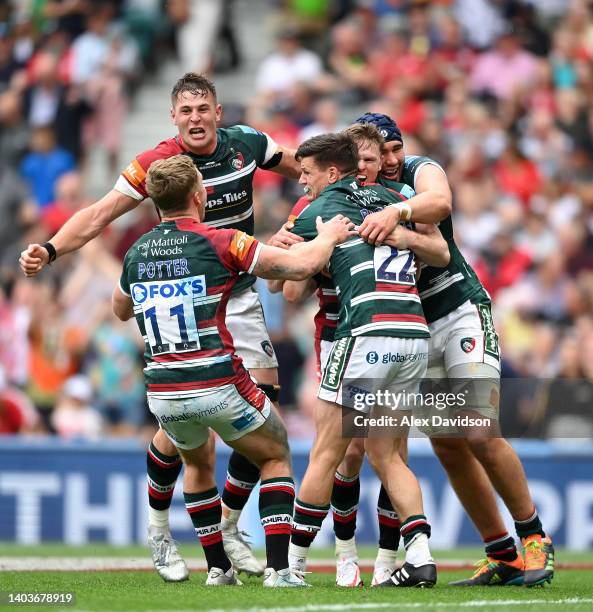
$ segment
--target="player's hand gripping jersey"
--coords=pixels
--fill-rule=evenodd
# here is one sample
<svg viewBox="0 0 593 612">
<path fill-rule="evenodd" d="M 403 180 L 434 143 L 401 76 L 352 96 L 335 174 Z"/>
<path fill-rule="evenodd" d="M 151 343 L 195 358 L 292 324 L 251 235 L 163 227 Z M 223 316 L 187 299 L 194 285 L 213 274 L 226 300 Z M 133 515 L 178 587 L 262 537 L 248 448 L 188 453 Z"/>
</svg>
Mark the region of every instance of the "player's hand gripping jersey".
<svg viewBox="0 0 593 612">
<path fill-rule="evenodd" d="M 211 156 L 200 156 L 188 151 L 179 136 L 163 141 L 153 149 L 140 154 L 127 166 L 115 185 L 115 189 L 138 200 L 142 200 L 148 197 L 145 186 L 146 173 L 153 162 L 159 159 L 165 159 L 178 154 L 186 154 L 192 159 L 202 174 L 204 186 L 208 195 L 205 213 L 204 223 L 213 227 L 238 229 L 252 235 L 254 231 L 253 202 L 253 176 L 257 167 L 264 168 L 274 167 L 278 162 L 277 145 L 269 136 L 248 126 L 237 125 L 230 128 L 217 128 L 217 148 Z M 242 291 L 256 280 L 253 276 L 245 275 L 235 288 L 235 292 Z"/>
<path fill-rule="evenodd" d="M 235 230 L 216 230 L 189 218 L 162 223 L 139 239 L 126 254 L 120 285 L 121 290 L 132 298 L 136 320 L 145 342 L 145 378 L 149 398 L 175 399 L 199 396 L 201 391 L 228 384 L 235 384 L 249 402 L 259 408 L 264 405 L 264 395 L 255 387 L 238 357 L 234 353 L 233 339 L 225 323 L 225 309 L 232 290 L 242 272 L 250 272 L 256 264 L 260 249 L 258 241 L 243 232 Z"/>
<path fill-rule="evenodd" d="M 399 250 L 388 246 L 374 247 L 359 239 L 354 239 L 336 247 L 329 266 L 339 303 L 339 319 L 334 339 L 352 336 L 385 336 L 409 338 L 425 338 L 429 336 L 427 327 L 416 288 L 414 256 L 410 250 Z M 317 199 L 301 212 L 292 231 L 306 239 L 312 239 L 316 236 L 315 219 L 319 215 L 325 220 L 342 213 L 358 226 L 367 214 L 371 214 L 390 204 L 405 200 L 403 196 L 380 185 L 363 185 L 350 176 L 326 188 Z"/>
</svg>

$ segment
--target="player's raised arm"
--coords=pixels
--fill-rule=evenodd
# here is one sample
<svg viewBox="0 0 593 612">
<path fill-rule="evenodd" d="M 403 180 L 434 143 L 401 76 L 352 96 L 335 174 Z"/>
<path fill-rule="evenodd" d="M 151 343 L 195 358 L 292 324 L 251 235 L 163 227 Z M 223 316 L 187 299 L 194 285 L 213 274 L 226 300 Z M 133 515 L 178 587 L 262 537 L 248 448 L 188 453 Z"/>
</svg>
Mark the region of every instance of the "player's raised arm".
<svg viewBox="0 0 593 612">
<path fill-rule="evenodd" d="M 251 272 L 257 276 L 269 279 L 304 280 L 319 272 L 328 262 L 335 246 L 355 235 L 354 224 L 342 215 L 338 215 L 326 223 L 322 223 L 320 216 L 316 219 L 317 237 L 295 250 L 286 250 L 266 245 L 262 247 L 256 265 Z"/>
<path fill-rule="evenodd" d="M 77 250 L 99 234 L 110 222 L 136 207 L 140 201 L 118 191 L 113 188 L 107 195 L 91 205 L 78 211 L 72 216 L 49 242 L 44 245 L 30 244 L 26 250 L 22 251 L 19 261 L 22 270 L 26 276 L 34 276 L 58 256 Z"/>
<path fill-rule="evenodd" d="M 415 231 L 408 229 L 402 225 L 398 225 L 392 233 L 385 239 L 385 244 L 400 249 L 409 249 L 415 253 L 426 265 L 437 267 L 443 267 L 447 266 L 450 260 L 450 254 L 447 242 L 443 237 L 435 224 L 417 224 Z"/>
<path fill-rule="evenodd" d="M 279 155 L 280 159 L 277 165 L 268 169 L 288 178 L 297 180 L 299 178 L 301 171 L 299 162 L 296 161 L 295 156 L 295 149 L 292 149 L 279 145 L 277 147 L 276 155 Z"/>
</svg>

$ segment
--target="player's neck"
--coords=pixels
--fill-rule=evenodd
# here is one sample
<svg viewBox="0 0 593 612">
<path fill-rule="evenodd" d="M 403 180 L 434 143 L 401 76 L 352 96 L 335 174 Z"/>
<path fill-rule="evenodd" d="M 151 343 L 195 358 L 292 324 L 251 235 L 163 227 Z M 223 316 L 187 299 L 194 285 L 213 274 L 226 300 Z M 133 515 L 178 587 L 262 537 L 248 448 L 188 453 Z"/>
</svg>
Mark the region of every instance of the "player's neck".
<svg viewBox="0 0 593 612">
<path fill-rule="evenodd" d="M 198 222 L 202 222 L 201 221 L 199 214 L 188 211 L 180 213 L 168 215 L 161 218 L 161 222 L 175 221 L 184 218 L 189 218 L 194 220 Z"/>
<path fill-rule="evenodd" d="M 215 138 L 213 142 L 210 146 L 204 147 L 195 147 L 190 146 L 187 142 L 180 137 L 181 140 L 186 150 L 194 154 L 199 156 L 204 157 L 212 155 L 216 151 L 217 145 L 217 138 Z"/>
</svg>

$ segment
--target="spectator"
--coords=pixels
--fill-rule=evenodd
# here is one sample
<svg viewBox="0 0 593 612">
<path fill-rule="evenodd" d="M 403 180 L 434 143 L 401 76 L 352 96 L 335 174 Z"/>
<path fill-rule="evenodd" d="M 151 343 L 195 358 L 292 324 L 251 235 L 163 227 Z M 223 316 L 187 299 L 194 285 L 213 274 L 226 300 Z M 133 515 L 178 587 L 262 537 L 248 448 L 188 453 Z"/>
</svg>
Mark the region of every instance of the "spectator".
<svg viewBox="0 0 593 612">
<path fill-rule="evenodd" d="M 16 388 L 8 384 L 5 374 L 0 365 L 0 436 L 26 433 L 32 431 L 37 425 L 39 420 L 35 408 L 26 395 Z"/>
<path fill-rule="evenodd" d="M 101 416 L 91 403 L 93 393 L 91 382 L 86 376 L 76 375 L 67 379 L 64 383 L 60 398 L 51 416 L 51 423 L 58 436 L 65 438 L 77 438 L 98 439 L 102 432 L 103 426 Z"/>
<path fill-rule="evenodd" d="M 297 83 L 306 83 L 310 85 L 314 84 L 322 72 L 322 65 L 320 59 L 315 53 L 303 48 L 299 40 L 298 31 L 285 27 L 277 33 L 277 50 L 268 56 L 259 67 L 256 77 L 256 88 L 258 92 L 267 98 L 279 96 L 288 94 L 291 88 Z"/>
<path fill-rule="evenodd" d="M 75 160 L 71 154 L 57 145 L 54 130 L 50 125 L 33 128 L 30 139 L 30 153 L 25 156 L 20 166 L 20 174 L 28 184 L 36 204 L 42 209 L 55 200 L 55 186 L 58 179 L 64 174 L 75 168 Z"/>
<path fill-rule="evenodd" d="M 470 76 L 471 90 L 478 94 L 492 96 L 497 99 L 507 101 L 515 99 L 520 93 L 528 89 L 535 78 L 537 66 L 536 58 L 530 53 L 522 49 L 520 40 L 512 29 L 508 29 L 498 37 L 495 48 L 478 56 Z M 494 74 L 497 78 L 492 78 Z"/>
</svg>

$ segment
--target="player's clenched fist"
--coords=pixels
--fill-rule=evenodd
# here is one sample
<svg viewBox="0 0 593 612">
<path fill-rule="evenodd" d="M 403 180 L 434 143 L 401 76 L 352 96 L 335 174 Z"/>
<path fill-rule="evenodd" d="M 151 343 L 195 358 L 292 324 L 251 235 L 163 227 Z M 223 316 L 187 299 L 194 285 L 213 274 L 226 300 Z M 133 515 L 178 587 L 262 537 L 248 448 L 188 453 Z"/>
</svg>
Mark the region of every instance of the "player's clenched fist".
<svg viewBox="0 0 593 612">
<path fill-rule="evenodd" d="M 20 267 L 25 275 L 29 277 L 37 274 L 49 261 L 49 253 L 44 246 L 37 244 L 29 244 L 26 250 L 22 251 L 19 260 Z"/>
</svg>

